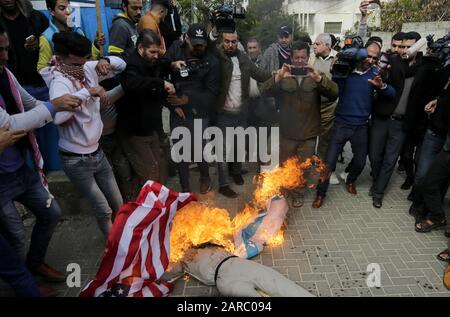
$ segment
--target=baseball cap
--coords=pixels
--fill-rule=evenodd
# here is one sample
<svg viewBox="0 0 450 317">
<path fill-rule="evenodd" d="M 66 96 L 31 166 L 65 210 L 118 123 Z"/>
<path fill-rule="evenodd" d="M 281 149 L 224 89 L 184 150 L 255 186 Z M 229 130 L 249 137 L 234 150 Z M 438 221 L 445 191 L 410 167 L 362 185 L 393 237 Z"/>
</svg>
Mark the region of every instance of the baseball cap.
<svg viewBox="0 0 450 317">
<path fill-rule="evenodd" d="M 278 33 L 280 35 L 285 35 L 283 34 L 291 35 L 292 33 L 292 27 L 288 25 L 284 25 L 280 27 Z"/>
<path fill-rule="evenodd" d="M 191 25 L 188 30 L 187 33 L 189 37 L 190 41 L 193 46 L 198 45 L 207 45 L 207 39 L 208 35 L 205 26 L 201 24 L 196 23 Z"/>
</svg>

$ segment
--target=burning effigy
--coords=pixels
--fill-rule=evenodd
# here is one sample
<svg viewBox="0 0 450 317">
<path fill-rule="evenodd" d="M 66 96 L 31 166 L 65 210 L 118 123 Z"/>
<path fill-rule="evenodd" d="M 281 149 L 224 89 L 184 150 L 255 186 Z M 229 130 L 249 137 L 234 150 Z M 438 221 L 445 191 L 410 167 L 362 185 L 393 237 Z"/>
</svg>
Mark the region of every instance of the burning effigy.
<svg viewBox="0 0 450 317">
<path fill-rule="evenodd" d="M 311 296 L 304 289 L 272 269 L 246 259 L 260 253 L 265 244 L 279 245 L 283 242 L 282 225 L 286 218 L 288 206 L 281 192 L 300 186 L 307 186 L 303 173 L 306 169 L 314 169 L 320 174 L 323 170 L 323 165 L 316 157 L 301 163 L 293 158 L 273 171 L 263 173 L 255 178 L 256 189 L 252 201 L 231 220 L 227 210 L 218 208 L 212 205 L 198 202 L 192 193 L 179 193 L 152 181 L 148 181 L 142 189 L 136 201 L 127 203 L 120 208 L 109 235 L 103 257 L 98 271 L 94 279 L 90 281 L 79 295 L 85 297 L 91 296 L 100 297 L 155 297 L 166 296 L 173 290 L 173 283 L 163 278 L 170 262 L 201 281 L 217 285 L 223 295 L 246 296 L 258 296 L 257 289 L 270 296 Z M 201 274 L 207 274 L 209 279 L 204 279 Z"/>
<path fill-rule="evenodd" d="M 308 186 L 304 175 L 305 171 L 312 169 L 318 174 L 322 173 L 325 166 L 316 156 L 301 162 L 296 158 L 291 158 L 275 170 L 262 173 L 253 178 L 256 188 L 253 195 L 253 201 L 246 204 L 244 209 L 231 219 L 227 210 L 218 208 L 210 202 L 195 202 L 187 205 L 177 212 L 173 220 L 170 234 L 171 256 L 171 262 L 176 262 L 183 258 L 184 252 L 192 247 L 196 247 L 205 243 L 212 243 L 223 246 L 227 251 L 243 258 L 252 258 L 261 252 L 264 245 L 276 246 L 282 244 L 284 240 L 281 228 L 286 218 L 288 207 L 287 201 L 283 196 L 283 192 L 302 186 Z"/>
</svg>

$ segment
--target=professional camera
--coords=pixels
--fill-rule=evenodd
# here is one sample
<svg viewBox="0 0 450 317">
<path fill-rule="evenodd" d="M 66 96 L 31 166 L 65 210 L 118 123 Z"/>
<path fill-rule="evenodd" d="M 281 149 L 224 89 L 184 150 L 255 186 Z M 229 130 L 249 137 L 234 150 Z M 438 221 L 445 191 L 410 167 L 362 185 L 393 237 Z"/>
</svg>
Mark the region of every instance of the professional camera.
<svg viewBox="0 0 450 317">
<path fill-rule="evenodd" d="M 333 77 L 338 78 L 347 78 L 353 71 L 356 67 L 358 63 L 365 59 L 368 55 L 367 50 L 363 46 L 363 40 L 358 36 L 354 37 L 348 37 L 345 39 L 344 46 L 341 52 L 337 53 L 337 59 L 332 68 Z"/>
<path fill-rule="evenodd" d="M 191 74 L 199 70 L 208 66 L 210 64 L 206 61 L 197 59 L 191 59 L 186 61 L 186 66 L 181 68 L 180 71 L 180 75 L 182 78 L 186 78 L 190 76 L 190 74 Z"/>
<path fill-rule="evenodd" d="M 450 63 L 450 32 L 442 38 L 435 41 L 434 42 L 433 35 L 426 36 L 428 43 L 428 54 L 424 57 L 426 60 L 434 62 L 444 66 Z"/>
<path fill-rule="evenodd" d="M 235 26 L 235 19 L 245 19 L 245 10 L 241 4 L 234 5 L 233 1 L 227 0 L 229 1 L 224 1 L 223 5 L 216 8 L 212 13 L 211 22 L 216 28 L 219 33 L 231 33 L 235 32 L 236 27 Z"/>
</svg>

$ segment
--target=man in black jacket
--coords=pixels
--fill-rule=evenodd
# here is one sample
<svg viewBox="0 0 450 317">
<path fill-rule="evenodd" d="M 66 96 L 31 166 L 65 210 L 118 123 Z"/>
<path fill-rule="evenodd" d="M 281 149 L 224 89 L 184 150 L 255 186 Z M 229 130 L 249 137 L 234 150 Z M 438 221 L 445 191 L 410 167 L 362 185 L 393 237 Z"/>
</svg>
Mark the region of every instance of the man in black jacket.
<svg viewBox="0 0 450 317">
<path fill-rule="evenodd" d="M 204 139 L 194 135 L 194 122 L 201 123 L 201 129 L 195 132 L 203 134 L 204 130 L 209 126 L 211 116 L 214 112 L 214 105 L 220 89 L 220 69 L 218 59 L 209 51 L 207 38 L 208 34 L 205 27 L 200 24 L 192 24 L 186 34 L 184 41 L 175 41 L 163 58 L 164 63 L 170 63 L 172 70 L 171 75 L 178 94 L 169 97 L 168 106 L 171 112 L 170 119 L 171 130 L 181 127 L 187 128 L 191 135 L 191 147 L 194 151 L 194 139 Z M 189 164 L 195 161 L 199 165 L 200 175 L 200 191 L 203 195 L 211 190 L 211 181 L 209 175 L 209 167 L 203 156 L 199 157 L 192 152 L 190 161 L 182 160 L 178 163 L 178 168 L 182 190 L 186 192 L 191 191 L 189 177 Z M 172 136 L 174 143 L 179 141 Z M 201 148 L 204 149 L 204 141 Z"/>
<path fill-rule="evenodd" d="M 417 69 L 420 64 L 420 57 L 416 59 L 416 56 L 411 56 L 407 59 L 403 59 L 401 55 L 394 54 L 390 56 L 391 67 L 387 74 L 387 82 L 394 86 L 396 90 L 396 95 L 394 99 L 387 99 L 380 95 L 377 100 L 374 106 L 374 113 L 372 120 L 370 147 L 370 154 L 373 180 L 373 184 L 369 194 L 373 196 L 373 206 L 377 208 L 381 208 L 384 194 L 394 169 L 407 135 L 404 129 L 404 119 L 410 109 L 408 105 Z M 417 36 L 409 35 L 407 41 L 409 46 L 413 45 L 421 37 L 416 32 Z"/>
<path fill-rule="evenodd" d="M 166 180 L 166 171 L 162 156 L 157 132 L 162 129 L 162 105 L 168 94 L 174 94 L 175 90 L 173 85 L 163 79 L 163 66 L 158 62 L 160 41 L 158 35 L 150 30 L 143 30 L 138 37 L 135 52 L 127 59 L 127 67 L 121 77 L 121 83 L 125 92 L 124 100 L 118 106 L 118 123 L 119 142 L 132 168 L 131 175 L 135 175 L 134 180 L 130 180 L 130 188 L 137 194 L 136 180 L 138 187 L 148 180 L 152 180 L 164 184 Z"/>
<path fill-rule="evenodd" d="M 48 100 L 48 91 L 41 75 L 37 72 L 36 67 L 39 56 L 39 38 L 43 31 L 47 29 L 49 24 L 48 19 L 41 12 L 34 10 L 31 4 L 28 0 L 0 0 L 0 22 L 6 26 L 11 45 L 9 52 L 8 68 L 12 71 L 18 80 L 28 92 L 36 98 L 43 100 Z"/>
</svg>

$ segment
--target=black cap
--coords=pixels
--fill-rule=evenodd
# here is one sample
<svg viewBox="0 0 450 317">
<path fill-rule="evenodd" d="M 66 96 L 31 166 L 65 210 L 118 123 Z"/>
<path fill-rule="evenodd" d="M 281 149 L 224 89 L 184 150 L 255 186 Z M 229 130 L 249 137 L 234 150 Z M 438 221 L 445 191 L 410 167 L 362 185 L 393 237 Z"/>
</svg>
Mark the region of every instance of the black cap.
<svg viewBox="0 0 450 317">
<path fill-rule="evenodd" d="M 207 45 L 207 41 L 208 35 L 207 31 L 204 25 L 200 24 L 196 23 L 198 24 L 192 24 L 189 28 L 187 32 L 187 34 L 189 37 L 190 41 L 193 46 L 198 45 Z"/>
<path fill-rule="evenodd" d="M 284 25 L 280 27 L 278 33 L 280 35 L 291 35 L 292 33 L 292 27 L 288 25 Z"/>
</svg>

